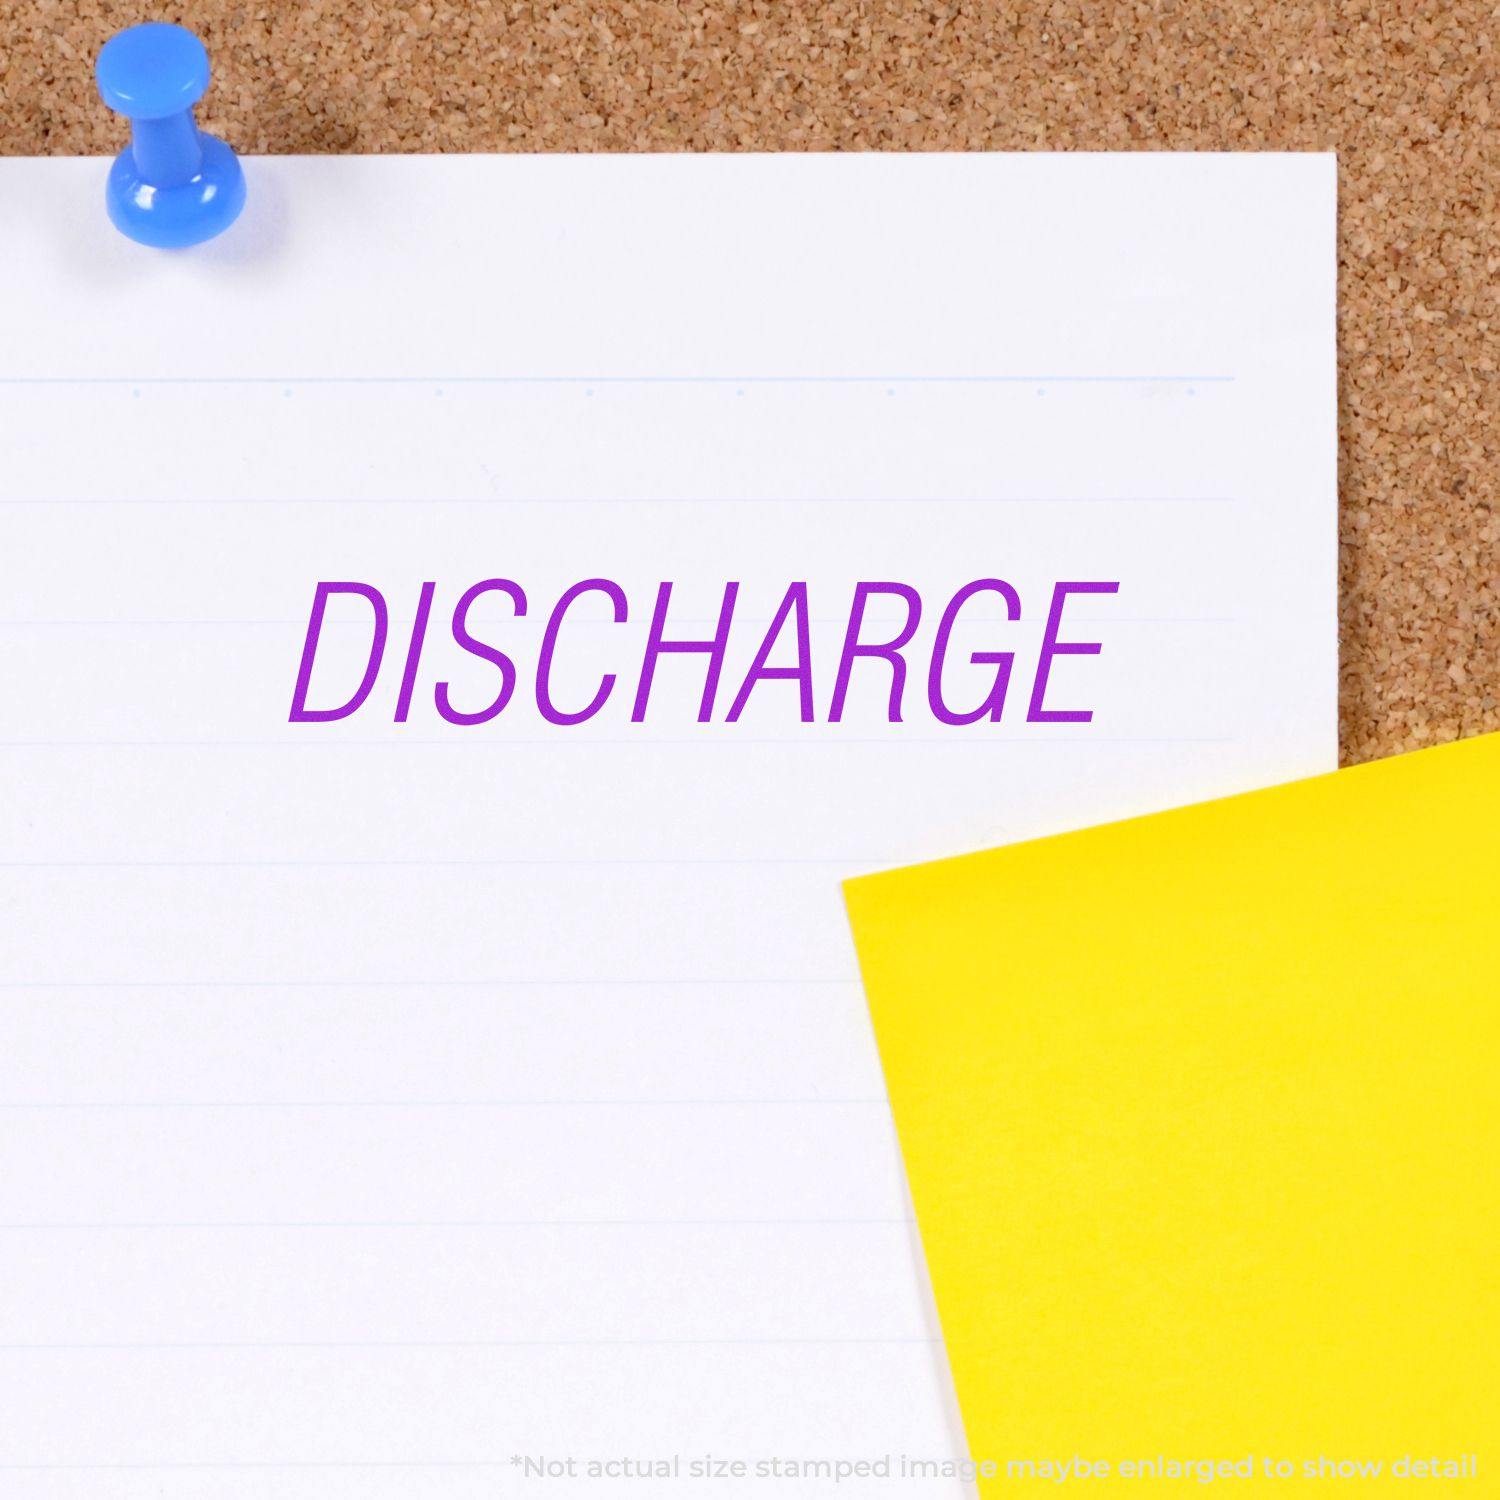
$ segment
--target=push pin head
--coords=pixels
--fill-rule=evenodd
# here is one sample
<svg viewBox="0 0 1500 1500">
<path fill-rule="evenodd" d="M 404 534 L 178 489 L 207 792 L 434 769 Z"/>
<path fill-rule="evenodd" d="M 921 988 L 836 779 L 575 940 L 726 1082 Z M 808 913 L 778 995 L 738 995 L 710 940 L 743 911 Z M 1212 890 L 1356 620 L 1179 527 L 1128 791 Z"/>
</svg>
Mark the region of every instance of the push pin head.
<svg viewBox="0 0 1500 1500">
<path fill-rule="evenodd" d="M 132 120 L 132 142 L 113 163 L 106 186 L 106 204 L 111 221 L 128 237 L 148 245 L 171 248 L 196 244 L 219 234 L 235 220 L 245 203 L 245 183 L 238 159 L 230 147 L 196 128 L 191 108 L 208 88 L 210 72 L 206 51 L 196 35 L 174 24 L 146 23 L 118 32 L 100 51 L 95 72 L 104 103 Z"/>
</svg>

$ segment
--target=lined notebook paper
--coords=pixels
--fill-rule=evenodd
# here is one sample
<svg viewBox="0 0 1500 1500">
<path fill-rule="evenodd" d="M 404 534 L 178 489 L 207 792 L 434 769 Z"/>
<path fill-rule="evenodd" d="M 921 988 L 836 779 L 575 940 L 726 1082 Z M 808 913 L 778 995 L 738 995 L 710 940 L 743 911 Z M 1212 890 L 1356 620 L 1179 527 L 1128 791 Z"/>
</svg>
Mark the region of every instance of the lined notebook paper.
<svg viewBox="0 0 1500 1500">
<path fill-rule="evenodd" d="M 963 1442 L 840 897 L 840 878 L 879 867 L 1056 831 L 1329 769 L 1335 757 L 1333 163 L 1327 156 L 1137 156 L 252 160 L 247 218 L 219 242 L 184 256 L 140 250 L 107 227 L 99 161 L 0 162 L 0 382 L 0 1195 L 0 1489 L 7 1497 L 442 1497 L 646 1492 L 621 1464 L 677 1463 L 652 1493 L 848 1494 L 831 1465 L 888 1459 L 905 1495 L 963 1495 Z"/>
</svg>

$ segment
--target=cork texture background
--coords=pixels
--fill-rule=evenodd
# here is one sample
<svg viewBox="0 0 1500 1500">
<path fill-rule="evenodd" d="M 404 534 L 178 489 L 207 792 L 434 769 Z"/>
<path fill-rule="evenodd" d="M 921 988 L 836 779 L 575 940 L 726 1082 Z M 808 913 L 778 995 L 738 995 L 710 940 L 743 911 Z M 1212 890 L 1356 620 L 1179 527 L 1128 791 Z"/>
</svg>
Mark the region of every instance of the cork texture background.
<svg viewBox="0 0 1500 1500">
<path fill-rule="evenodd" d="M 216 76 L 198 119 L 246 153 L 293 152 L 1171 149 L 1334 150 L 1340 155 L 1341 743 L 1348 762 L 1500 727 L 1500 355 L 1496 287 L 1500 269 L 1500 97 L 1495 48 L 1500 12 L 1493 0 L 1374 0 L 1361 4 L 1276 0 L 1007 3 L 924 0 L 585 0 L 553 4 L 428 0 L 398 5 L 362 0 L 201 0 L 189 6 L 70 0 L 0 0 L 0 154 L 106 153 L 120 149 L 128 130 L 97 101 L 91 71 L 96 50 L 115 29 L 144 19 L 182 20 L 206 39 Z"/>
</svg>

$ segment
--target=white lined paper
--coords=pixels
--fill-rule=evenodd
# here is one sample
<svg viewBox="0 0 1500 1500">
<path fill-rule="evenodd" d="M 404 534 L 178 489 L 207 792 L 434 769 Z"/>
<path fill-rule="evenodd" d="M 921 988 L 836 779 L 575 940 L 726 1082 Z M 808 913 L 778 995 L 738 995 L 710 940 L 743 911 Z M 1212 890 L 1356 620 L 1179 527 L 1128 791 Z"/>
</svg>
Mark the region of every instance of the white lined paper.
<svg viewBox="0 0 1500 1500">
<path fill-rule="evenodd" d="M 962 1450 L 836 884 L 840 876 L 1328 769 L 1334 749 L 1333 169 L 1328 157 L 291 159 L 254 163 L 246 223 L 194 256 L 155 256 L 117 240 L 97 209 L 99 163 L 0 162 L 19 219 L 0 229 L 15 277 L 0 294 L 0 674 L 0 1213 L 0 1471 L 16 1496 L 429 1496 L 641 1493 L 640 1481 L 524 1480 L 511 1455 L 945 1456 Z M 1069 611 L 1104 654 L 1058 662 L 1051 699 L 1095 708 L 1092 725 L 1025 725 L 1025 677 L 1000 725 L 885 724 L 872 677 L 841 725 L 796 723 L 788 684 L 762 683 L 739 725 L 693 723 L 701 667 L 665 658 L 644 724 L 625 715 L 656 582 L 675 580 L 673 623 L 706 634 L 726 578 L 743 583 L 719 716 L 789 580 L 808 579 L 820 700 L 855 578 L 911 581 L 934 608 L 972 576 L 1012 581 L 1026 606 L 1016 626 L 977 606 L 954 634 L 958 658 L 1004 641 L 1034 656 L 1051 580 L 1119 577 L 1120 595 Z M 485 683 L 442 639 L 456 593 L 492 574 L 523 581 L 536 613 L 485 615 L 524 664 L 562 587 L 601 574 L 627 587 L 631 620 L 570 616 L 557 693 L 573 702 L 616 669 L 619 702 L 576 729 L 547 726 L 524 696 L 487 726 L 389 718 L 418 583 L 440 581 L 421 682 Z M 314 582 L 361 578 L 388 591 L 393 633 L 378 695 L 343 724 L 285 722 Z M 833 1494 L 831 1484 L 742 1481 L 716 1493 Z M 325 634 L 329 664 L 362 650 L 355 616 Z M 956 1481 L 906 1481 L 900 1494 L 961 1494 Z"/>
</svg>

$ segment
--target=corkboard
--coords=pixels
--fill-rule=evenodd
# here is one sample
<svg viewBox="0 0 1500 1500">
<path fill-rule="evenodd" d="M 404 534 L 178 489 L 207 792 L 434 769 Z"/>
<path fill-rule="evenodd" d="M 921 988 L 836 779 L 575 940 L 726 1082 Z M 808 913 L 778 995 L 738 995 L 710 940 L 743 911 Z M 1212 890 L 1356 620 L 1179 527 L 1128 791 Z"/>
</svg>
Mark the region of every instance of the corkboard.
<svg viewBox="0 0 1500 1500">
<path fill-rule="evenodd" d="M 1340 156 L 1340 248 L 1342 748 L 1350 762 L 1500 726 L 1500 404 L 1497 400 L 1500 140 L 1494 0 L 1377 0 L 1348 4 L 1285 0 L 1006 3 L 930 0 L 598 0 L 550 5 L 500 0 L 200 0 L 196 5 L 0 0 L 0 153 L 97 153 L 119 149 L 125 130 L 95 99 L 91 60 L 108 34 L 140 19 L 180 19 L 206 37 L 217 75 L 199 118 L 245 152 L 591 151 L 905 149 L 1334 149 Z"/>
</svg>

